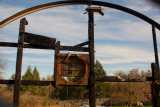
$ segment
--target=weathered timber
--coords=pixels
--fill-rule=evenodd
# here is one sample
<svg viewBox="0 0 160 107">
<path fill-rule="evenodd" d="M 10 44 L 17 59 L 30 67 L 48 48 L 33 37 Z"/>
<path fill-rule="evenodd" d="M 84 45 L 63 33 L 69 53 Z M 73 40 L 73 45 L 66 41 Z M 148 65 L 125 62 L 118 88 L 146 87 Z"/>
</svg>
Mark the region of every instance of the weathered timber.
<svg viewBox="0 0 160 107">
<path fill-rule="evenodd" d="M 56 40 L 57 39 L 45 36 L 34 34 L 26 32 L 23 34 L 25 35 L 24 38 L 24 42 L 26 42 L 32 45 L 43 47 L 50 48 L 54 49 Z"/>
<path fill-rule="evenodd" d="M 66 58 L 65 60 L 66 55 L 63 57 L 61 57 L 61 76 L 74 77 L 83 77 L 85 73 L 85 64 L 79 57 L 75 55 L 76 56 L 68 56 L 67 60 Z"/>
<path fill-rule="evenodd" d="M 54 81 L 37 81 L 25 80 L 21 80 L 21 85 L 32 85 L 43 86 L 47 86 L 51 84 L 54 84 Z M 0 80 L 0 84 L 14 84 L 14 80 Z"/>
<path fill-rule="evenodd" d="M 28 23 L 26 19 L 24 18 L 20 20 L 19 36 L 18 43 L 17 53 L 16 68 L 15 79 L 14 88 L 13 103 L 14 105 L 19 106 L 20 89 L 21 83 L 21 77 L 22 63 L 23 51 L 24 39 L 25 25 L 29 24 Z"/>
<path fill-rule="evenodd" d="M 145 82 L 148 80 L 145 81 L 144 79 L 142 80 L 137 79 L 139 80 L 137 80 L 133 79 L 135 80 L 131 79 L 122 79 L 116 76 L 101 76 L 99 77 L 95 77 L 95 81 L 98 82 Z M 54 86 L 55 82 L 56 81 L 33 81 L 33 82 L 29 80 L 21 80 L 21 85 L 33 85 L 42 86 L 46 86 L 50 84 L 53 84 Z M 0 79 L 0 84 L 14 84 L 14 80 L 4 80 Z"/>
<path fill-rule="evenodd" d="M 159 103 L 160 99 L 159 96 L 160 88 L 160 84 L 157 83 L 158 78 L 159 80 L 158 73 L 159 69 L 156 63 L 152 63 L 151 65 L 152 71 L 152 78 L 151 89 L 152 99 L 152 103 L 153 107 L 160 107 Z"/>
<path fill-rule="evenodd" d="M 157 66 L 157 68 L 159 68 L 159 62 L 158 53 L 157 42 L 156 35 L 155 28 L 156 27 L 152 26 L 152 30 L 153 42 L 154 50 L 155 58 L 155 62 Z M 157 73 L 159 79 L 160 81 L 160 71 L 158 69 Z"/>
<path fill-rule="evenodd" d="M 59 50 L 72 51 L 88 52 L 89 50 L 89 49 L 85 47 L 81 47 L 67 46 L 60 46 Z M 24 44 L 23 48 L 39 49 L 47 49 L 52 50 L 55 48 L 49 47 L 36 46 L 34 45 L 28 44 Z M 7 47 L 17 47 L 18 45 L 18 43 L 8 42 L 0 42 L 0 46 Z"/>
<path fill-rule="evenodd" d="M 8 42 L 0 42 L 0 46 L 7 47 L 18 47 L 18 43 Z"/>
<path fill-rule="evenodd" d="M 58 55 L 60 52 L 60 41 L 57 41 L 56 45 L 55 46 L 55 55 L 54 59 L 55 57 L 54 64 L 54 79 L 55 83 L 54 87 L 58 86 L 57 85 L 57 65 Z"/>
<path fill-rule="evenodd" d="M 69 54 L 63 53 L 59 53 L 58 56 L 57 65 L 56 69 L 57 67 L 56 80 L 56 84 L 59 85 L 74 85 L 72 86 L 77 85 L 88 85 L 88 54 L 73 54 L 67 53 Z M 72 81 L 67 81 L 67 80 L 63 78 L 66 77 L 79 77 L 77 78 L 72 79 Z"/>
<path fill-rule="evenodd" d="M 148 81 L 148 79 L 144 77 L 132 78 L 122 78 L 119 76 L 96 76 L 95 79 L 96 82 L 144 82 Z M 150 80 L 149 79 L 149 81 L 150 81 Z"/>
<path fill-rule="evenodd" d="M 89 91 L 89 103 L 90 107 L 96 107 L 95 96 L 95 80 L 94 65 L 94 56 L 95 58 L 94 53 L 94 13 L 89 11 L 88 12 L 88 32 L 89 48 L 89 71 L 90 69 L 89 76 L 89 80 L 88 78 L 89 84 L 88 83 Z"/>
<path fill-rule="evenodd" d="M 74 46 L 75 47 L 81 47 L 89 44 L 89 41 L 87 41 L 82 43 L 81 43 Z"/>
<path fill-rule="evenodd" d="M 68 46 L 60 46 L 60 50 L 72 51 L 76 51 L 87 52 L 89 51 L 89 49 L 84 47 L 80 47 Z"/>
</svg>

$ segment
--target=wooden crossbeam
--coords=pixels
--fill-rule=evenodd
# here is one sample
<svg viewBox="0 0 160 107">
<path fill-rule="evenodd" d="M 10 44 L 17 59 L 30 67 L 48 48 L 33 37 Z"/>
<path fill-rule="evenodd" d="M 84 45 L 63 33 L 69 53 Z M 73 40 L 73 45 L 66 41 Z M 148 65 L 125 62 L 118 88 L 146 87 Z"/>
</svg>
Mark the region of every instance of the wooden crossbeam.
<svg viewBox="0 0 160 107">
<path fill-rule="evenodd" d="M 54 38 L 49 37 L 41 35 L 34 34 L 26 32 L 24 32 L 24 42 L 28 43 L 32 45 L 43 47 L 50 48 L 54 48 L 55 46 L 56 39 Z"/>
<path fill-rule="evenodd" d="M 89 41 L 87 41 L 82 43 L 81 43 L 74 46 L 75 47 L 81 47 L 89 44 Z"/>
<path fill-rule="evenodd" d="M 149 80 L 145 79 L 122 79 L 117 76 L 98 76 L 100 77 L 95 77 L 95 81 L 100 82 L 145 82 Z M 35 81 L 25 80 L 21 80 L 21 85 L 33 85 L 42 86 L 46 86 L 51 84 L 54 85 L 55 83 L 55 81 Z M 0 79 L 0 84 L 14 84 L 14 80 L 4 80 Z"/>
<path fill-rule="evenodd" d="M 89 49 L 84 47 L 80 47 L 68 46 L 60 46 L 60 49 L 58 50 L 72 51 L 77 51 L 84 52 L 88 52 Z M 51 50 L 56 48 L 48 47 L 49 48 L 41 46 L 37 46 L 29 44 L 24 44 L 24 47 L 22 48 L 26 48 L 37 49 L 48 49 Z M 7 47 L 17 47 L 18 45 L 18 43 L 8 42 L 0 42 L 0 46 Z"/>
</svg>

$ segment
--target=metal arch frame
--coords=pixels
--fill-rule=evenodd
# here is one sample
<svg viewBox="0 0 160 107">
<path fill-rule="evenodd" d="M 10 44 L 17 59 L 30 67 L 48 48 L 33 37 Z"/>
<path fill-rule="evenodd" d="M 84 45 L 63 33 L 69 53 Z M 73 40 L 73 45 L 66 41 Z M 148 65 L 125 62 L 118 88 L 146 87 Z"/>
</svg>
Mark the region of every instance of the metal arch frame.
<svg viewBox="0 0 160 107">
<path fill-rule="evenodd" d="M 90 5 L 90 1 L 85 0 L 79 0 L 75 1 L 69 0 L 71 1 L 64 1 L 54 2 L 46 4 L 40 5 L 33 7 L 27 9 L 13 15 L 9 17 L 1 22 L 0 23 L 0 28 L 21 17 L 34 12 L 45 9 L 53 7 L 63 6 L 68 5 Z M 122 6 L 105 2 L 96 1 L 92 1 L 92 5 L 96 5 L 100 6 L 109 7 L 115 9 L 120 10 L 124 12 L 128 13 L 141 19 L 147 22 L 152 25 L 153 28 L 155 27 L 160 30 L 160 24 L 156 22 L 148 17 L 138 12 Z M 90 20 L 89 22 L 92 27 L 89 28 L 89 36 L 93 36 L 93 37 L 89 37 L 91 42 L 89 45 L 90 49 L 89 53 L 90 55 L 90 59 L 92 59 L 92 61 L 90 60 L 91 67 L 89 68 L 93 68 L 92 64 L 93 65 L 95 64 L 91 63 L 95 61 L 93 61 L 94 59 L 94 39 L 93 25 L 94 25 L 92 21 L 93 21 L 93 13 L 91 14 L 90 12 L 89 19 Z M 89 86 L 89 95 L 91 95 L 90 99 L 89 97 L 89 102 L 91 107 L 95 107 L 95 94 L 94 96 L 95 91 L 94 87 L 93 87 L 95 83 L 94 74 L 95 73 L 90 73 Z M 14 96 L 13 103 L 15 104 L 19 104 L 19 86 L 21 85 L 17 85 L 17 86 L 14 91 Z M 159 90 L 156 90 L 156 93 L 152 93 L 153 101 L 152 100 L 154 107 L 157 107 L 158 103 L 156 98 L 158 98 L 157 95 L 159 95 Z M 17 56 L 21 56 L 22 56 L 23 48 L 23 47 L 20 40 L 18 46 L 18 50 L 21 50 L 22 52 L 19 52 L 22 55 L 18 55 L 18 53 L 17 51 Z M 25 24 L 27 24 L 23 22 L 22 24 L 21 22 L 20 30 L 24 30 L 22 31 L 24 32 Z M 20 84 L 21 82 L 20 78 L 16 78 L 18 79 L 14 81 L 15 83 Z M 154 88 L 155 89 L 156 89 L 155 86 L 157 85 L 152 84 L 152 92 Z M 157 73 L 157 69 L 154 68 L 158 66 L 152 67 L 154 69 L 153 72 L 156 71 Z M 157 36 L 155 34 L 155 29 L 153 29 L 153 34 L 154 32 L 153 36 Z M 20 67 L 16 67 L 19 69 L 15 71 L 17 72 L 17 71 L 19 72 Z M 20 34 L 22 34 L 18 36 L 24 35 L 24 33 L 19 33 Z M 95 71 L 91 69 L 90 71 Z M 20 58 L 18 59 L 18 58 L 16 59 L 21 60 Z M 21 75 L 20 73 L 17 75 Z M 153 82 L 154 83 L 155 83 L 154 79 Z M 36 83 L 40 84 L 38 82 L 38 81 Z M 152 41 L 155 42 L 156 40 Z M 22 39 L 24 38 L 19 39 L 22 40 Z M 24 18 L 23 20 L 25 21 Z M 155 48 L 156 50 L 156 47 Z M 93 54 L 90 54 L 91 53 Z"/>
<path fill-rule="evenodd" d="M 0 28 L 1 28 L 6 25 L 19 18 L 31 13 L 39 11 L 45 9 L 53 7 L 55 7 L 69 5 L 89 5 L 90 3 L 90 1 L 84 0 L 78 0 L 74 1 L 70 0 L 71 1 L 61 1 L 49 3 L 40 5 L 26 9 L 15 14 L 0 22 Z M 138 12 L 133 10 L 126 7 L 125 7 L 118 5 L 110 3 L 98 1 L 92 1 L 92 5 L 96 5 L 100 6 L 109 7 L 115 9 L 120 10 L 124 12 L 128 13 L 137 17 L 145 21 L 154 26 L 158 29 L 160 30 L 160 24 L 148 17 Z"/>
</svg>

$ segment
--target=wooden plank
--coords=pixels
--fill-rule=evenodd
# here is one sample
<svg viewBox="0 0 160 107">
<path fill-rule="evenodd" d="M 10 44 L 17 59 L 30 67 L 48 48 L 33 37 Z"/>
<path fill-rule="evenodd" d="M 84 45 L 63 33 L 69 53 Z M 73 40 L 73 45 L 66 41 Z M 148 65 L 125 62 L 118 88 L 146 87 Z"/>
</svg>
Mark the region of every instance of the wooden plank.
<svg viewBox="0 0 160 107">
<path fill-rule="evenodd" d="M 26 32 L 23 34 L 25 35 L 24 38 L 24 42 L 26 42 L 32 45 L 44 47 L 49 48 L 54 48 L 56 40 L 57 39 L 45 36 L 34 34 Z"/>
<path fill-rule="evenodd" d="M 18 47 L 18 43 L 8 42 L 0 42 L 0 46 L 7 47 Z"/>
<path fill-rule="evenodd" d="M 79 77 L 77 76 L 82 77 L 83 77 L 85 73 L 85 65 L 83 61 L 76 55 L 72 54 L 67 58 L 67 54 L 64 54 L 64 56 L 58 55 L 62 57 L 59 57 L 61 61 L 61 76 L 75 77 Z"/>
<path fill-rule="evenodd" d="M 157 44 L 156 33 L 155 28 L 156 27 L 152 26 L 152 32 L 153 40 L 154 52 L 155 58 L 155 62 L 157 66 L 157 68 L 159 68 L 159 64 L 158 51 Z M 159 71 L 158 69 L 157 74 L 160 81 L 160 70 Z"/>
<path fill-rule="evenodd" d="M 25 25 L 29 24 L 28 23 L 26 19 L 24 18 L 20 20 L 20 27 L 18 43 L 17 53 L 16 68 L 15 79 L 14 88 L 13 103 L 14 105 L 19 106 L 20 89 L 21 83 L 21 76 L 22 64 L 23 50 L 24 40 L 24 36 L 23 32 L 25 32 Z"/>
<path fill-rule="evenodd" d="M 88 78 L 89 82 L 88 81 L 89 85 L 88 83 L 89 91 L 89 103 L 90 107 L 96 107 L 96 103 L 95 98 L 96 100 L 95 93 L 95 81 L 94 66 L 94 60 L 95 62 L 94 57 L 95 59 L 94 52 L 95 54 L 94 47 L 94 13 L 92 12 L 88 12 L 88 20 L 89 18 L 88 23 L 88 32 L 89 48 L 89 71 L 90 69 L 89 76 L 89 80 Z"/>
<path fill-rule="evenodd" d="M 152 63 L 151 65 L 152 71 L 152 80 L 151 89 L 152 99 L 152 103 L 153 107 L 159 107 L 160 106 L 159 103 L 160 100 L 159 95 L 160 90 L 158 89 L 160 89 L 160 85 L 156 83 L 159 81 L 157 81 L 159 78 L 158 73 L 159 69 L 156 63 Z"/>
<path fill-rule="evenodd" d="M 60 46 L 59 50 L 72 51 L 86 52 L 90 51 L 89 50 L 88 48 L 82 47 L 77 47 L 79 48 L 72 46 Z M 37 49 L 48 49 L 52 50 L 55 48 L 49 47 L 45 47 L 39 46 L 28 44 L 24 44 L 24 47 L 22 48 L 26 48 Z M 18 45 L 18 43 L 6 42 L 0 42 L 0 46 L 7 47 L 17 47 Z"/>
<path fill-rule="evenodd" d="M 74 46 L 75 47 L 81 47 L 89 44 L 89 41 L 87 41 L 82 43 L 81 43 Z"/>
<path fill-rule="evenodd" d="M 87 52 L 89 51 L 89 49 L 84 47 L 80 47 L 68 46 L 62 46 L 61 45 L 60 50 L 72 51 L 76 51 Z"/>
<path fill-rule="evenodd" d="M 55 58 L 54 63 L 54 78 L 53 76 L 55 83 L 54 87 L 57 87 L 57 65 L 58 55 L 60 52 L 60 41 L 57 41 L 56 45 L 55 46 L 55 55 L 54 60 Z"/>
<path fill-rule="evenodd" d="M 30 85 L 43 86 L 47 86 L 51 84 L 54 84 L 54 81 L 37 81 L 25 80 L 21 80 L 21 85 Z M 14 80 L 0 80 L 0 84 L 14 84 Z"/>
<path fill-rule="evenodd" d="M 78 70 L 79 71 L 71 70 L 72 71 L 67 70 L 63 70 L 61 74 L 61 76 L 66 77 L 83 77 L 84 75 L 84 70 L 80 70 L 82 71 Z"/>
<path fill-rule="evenodd" d="M 136 80 L 130 79 L 124 80 L 120 79 L 116 76 L 97 76 L 99 77 L 95 77 L 95 81 L 98 82 L 144 82 L 149 81 L 147 79 L 143 80 L 138 80 L 140 79 Z M 33 85 L 42 86 L 46 86 L 50 84 L 54 84 L 56 82 L 54 81 L 35 81 L 25 80 L 21 80 L 21 85 Z M 14 84 L 14 80 L 4 80 L 0 79 L 0 84 Z"/>
</svg>

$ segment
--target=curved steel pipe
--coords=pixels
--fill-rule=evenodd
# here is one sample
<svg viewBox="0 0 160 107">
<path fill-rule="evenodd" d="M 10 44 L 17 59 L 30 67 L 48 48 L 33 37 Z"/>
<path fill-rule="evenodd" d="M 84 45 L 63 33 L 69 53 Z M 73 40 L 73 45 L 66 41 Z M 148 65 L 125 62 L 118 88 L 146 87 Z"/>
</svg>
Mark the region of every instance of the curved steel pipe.
<svg viewBox="0 0 160 107">
<path fill-rule="evenodd" d="M 4 20 L 0 22 L 0 28 L 1 28 L 6 25 L 15 20 L 28 14 L 38 11 L 49 8 L 54 7 L 69 5 L 89 5 L 90 1 L 80 0 L 72 1 L 73 0 L 69 1 L 62 1 L 49 3 L 41 5 L 40 5 L 26 9 L 11 16 Z M 96 5 L 100 6 L 109 7 L 115 9 L 120 10 L 124 12 L 128 13 L 137 17 L 145 21 L 154 26 L 158 29 L 160 30 L 160 24 L 146 16 L 138 12 L 128 8 L 118 5 L 110 3 L 98 1 L 94 1 L 93 0 L 92 5 Z"/>
</svg>

